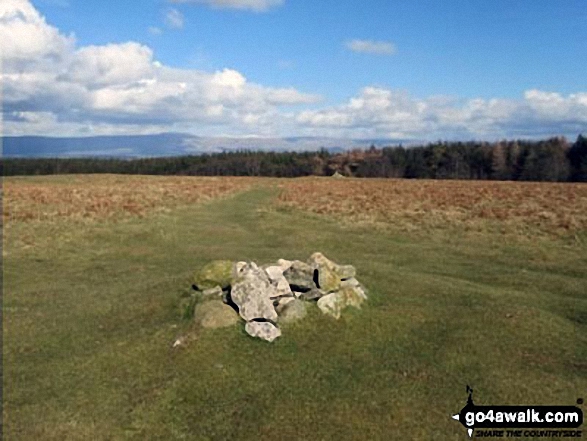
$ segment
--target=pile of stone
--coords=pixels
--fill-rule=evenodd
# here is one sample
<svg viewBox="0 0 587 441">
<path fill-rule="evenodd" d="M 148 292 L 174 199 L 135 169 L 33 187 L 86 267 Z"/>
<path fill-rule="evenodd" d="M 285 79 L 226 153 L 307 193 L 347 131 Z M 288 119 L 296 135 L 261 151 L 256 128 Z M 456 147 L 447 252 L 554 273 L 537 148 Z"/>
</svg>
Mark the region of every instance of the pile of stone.
<svg viewBox="0 0 587 441">
<path fill-rule="evenodd" d="M 355 268 L 350 265 L 339 265 L 317 252 L 310 257 L 307 262 L 283 260 L 260 266 L 253 262 L 212 261 L 194 274 L 195 306 L 193 313 L 196 322 L 203 327 L 214 328 L 230 326 L 244 319 L 246 332 L 250 335 L 270 342 L 281 335 L 280 324 L 292 322 L 305 318 L 309 304 L 315 303 L 323 313 L 338 319 L 344 309 L 348 306 L 359 308 L 367 298 L 364 287 L 355 278 Z"/>
</svg>

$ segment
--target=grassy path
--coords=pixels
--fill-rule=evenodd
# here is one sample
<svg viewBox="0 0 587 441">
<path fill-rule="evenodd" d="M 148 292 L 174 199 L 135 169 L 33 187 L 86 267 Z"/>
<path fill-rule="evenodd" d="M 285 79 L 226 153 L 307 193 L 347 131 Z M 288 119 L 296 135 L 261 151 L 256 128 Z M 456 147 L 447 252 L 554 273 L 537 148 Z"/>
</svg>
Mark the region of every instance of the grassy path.
<svg viewBox="0 0 587 441">
<path fill-rule="evenodd" d="M 276 189 L 264 185 L 246 193 L 160 215 L 114 224 L 72 225 L 19 225 L 6 240 L 4 310 L 4 418 L 6 439 L 15 440 L 240 440 L 463 439 L 465 430 L 449 417 L 464 405 L 466 384 L 473 386 L 479 404 L 572 404 L 587 391 L 587 255 L 585 247 L 567 247 L 553 243 L 518 245 L 484 242 L 417 240 L 362 228 L 344 227 L 325 218 L 274 208 Z M 178 319 L 177 299 L 188 284 L 192 270 L 214 258 L 267 262 L 279 258 L 304 259 L 317 249 L 336 261 L 356 265 L 359 279 L 372 291 L 369 303 L 360 311 L 347 311 L 338 322 L 315 311 L 302 323 L 283 328 L 283 337 L 271 345 L 249 338 L 241 328 L 202 332 L 185 348 L 172 350 L 169 344 L 188 327 Z M 16 246 L 16 237 L 33 237 L 30 247 Z"/>
</svg>

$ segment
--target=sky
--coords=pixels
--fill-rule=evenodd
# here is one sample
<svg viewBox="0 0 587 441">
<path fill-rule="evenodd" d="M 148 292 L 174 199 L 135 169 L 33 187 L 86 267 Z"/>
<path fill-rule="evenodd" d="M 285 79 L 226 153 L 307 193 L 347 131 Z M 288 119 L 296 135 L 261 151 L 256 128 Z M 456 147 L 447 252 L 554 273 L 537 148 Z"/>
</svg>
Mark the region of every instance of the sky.
<svg viewBox="0 0 587 441">
<path fill-rule="evenodd" d="M 530 138 L 564 135 L 572 139 L 587 131 L 587 5 L 586 0 L 337 0 L 98 0 L 1 0 L 0 5 L 0 32 L 3 133 L 9 135 L 77 136 L 182 132 L 203 136 L 266 137 L 309 136 L 362 139 L 447 140 Z"/>
</svg>

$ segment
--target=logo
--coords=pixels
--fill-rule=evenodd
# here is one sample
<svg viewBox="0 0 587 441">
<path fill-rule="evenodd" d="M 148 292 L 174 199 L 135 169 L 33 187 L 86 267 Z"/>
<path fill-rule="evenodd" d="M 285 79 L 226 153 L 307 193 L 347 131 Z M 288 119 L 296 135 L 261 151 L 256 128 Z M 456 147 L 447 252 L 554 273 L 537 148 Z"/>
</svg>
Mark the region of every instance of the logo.
<svg viewBox="0 0 587 441">
<path fill-rule="evenodd" d="M 562 437 L 581 437 L 581 430 L 572 430 L 580 427 L 583 422 L 583 411 L 577 406 L 534 406 L 530 405 L 514 406 L 477 406 L 473 401 L 473 389 L 467 385 L 467 402 L 460 412 L 452 416 L 454 420 L 459 421 L 466 429 L 470 438 L 474 433 L 480 437 Z M 576 404 L 582 404 L 584 400 L 578 399 Z"/>
</svg>

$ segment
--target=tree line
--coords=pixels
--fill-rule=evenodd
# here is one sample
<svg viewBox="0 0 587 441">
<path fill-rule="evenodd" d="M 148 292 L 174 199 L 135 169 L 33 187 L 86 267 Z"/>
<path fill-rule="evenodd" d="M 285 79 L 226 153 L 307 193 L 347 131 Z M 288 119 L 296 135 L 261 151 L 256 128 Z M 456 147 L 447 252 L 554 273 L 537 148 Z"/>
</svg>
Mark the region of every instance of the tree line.
<svg viewBox="0 0 587 441">
<path fill-rule="evenodd" d="M 316 175 L 329 176 L 337 172 L 345 176 L 446 179 L 516 180 L 527 181 L 587 182 L 587 137 L 580 135 L 573 144 L 562 137 L 558 137 L 537 141 L 519 140 L 493 142 L 437 142 L 422 146 L 405 148 L 401 146 L 355 150 L 339 153 L 332 153 L 324 149 L 316 152 L 280 152 L 238 151 L 201 155 L 134 159 L 98 158 L 3 158 L 2 171 L 3 176 L 87 173 L 101 173 L 167 175 L 293 177 Z"/>
</svg>

